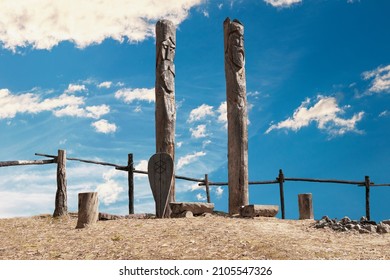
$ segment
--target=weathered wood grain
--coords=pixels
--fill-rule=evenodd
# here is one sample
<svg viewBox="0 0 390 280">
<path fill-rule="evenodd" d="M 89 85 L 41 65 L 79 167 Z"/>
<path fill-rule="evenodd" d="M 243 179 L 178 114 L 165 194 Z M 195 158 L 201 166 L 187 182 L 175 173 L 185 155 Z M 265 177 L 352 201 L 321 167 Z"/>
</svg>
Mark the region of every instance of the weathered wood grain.
<svg viewBox="0 0 390 280">
<path fill-rule="evenodd" d="M 226 84 L 227 111 L 228 129 L 228 170 L 229 192 L 229 214 L 234 214 L 238 213 L 241 206 L 248 204 L 248 144 L 247 121 L 247 109 L 245 68 L 244 33 L 244 26 L 237 20 L 231 21 L 228 17 L 223 23 L 224 31 L 225 70 Z"/>
<path fill-rule="evenodd" d="M 310 193 L 306 193 L 304 194 L 298 194 L 299 215 L 299 218 L 300 220 L 305 219 L 314 219 L 313 209 L 312 200 L 312 194 Z"/>
<path fill-rule="evenodd" d="M 175 68 L 174 61 L 176 45 L 176 29 L 173 23 L 168 20 L 161 20 L 156 23 L 156 70 L 155 93 L 155 117 L 156 139 L 156 153 L 164 152 L 170 154 L 173 160 L 175 159 L 175 128 L 176 116 L 175 93 Z M 171 190 L 169 200 L 171 202 L 175 201 L 175 181 L 173 178 L 171 181 L 172 186 L 170 188 Z M 170 208 L 165 213 L 166 217 L 170 217 Z"/>
<path fill-rule="evenodd" d="M 172 213 L 177 214 L 184 213 L 182 212 L 188 211 L 192 212 L 195 215 L 199 215 L 205 213 L 213 213 L 214 208 L 214 204 L 212 203 L 189 202 L 188 202 L 171 202 L 170 205 L 172 212 Z"/>
<path fill-rule="evenodd" d="M 63 216 L 68 214 L 67 201 L 67 190 L 66 167 L 66 151 L 64 150 L 58 150 L 57 163 L 57 189 L 55 199 L 55 209 L 53 215 L 53 217 Z"/>
<path fill-rule="evenodd" d="M 149 160 L 148 165 L 148 175 L 150 184 L 154 198 L 156 206 L 156 217 L 161 218 L 166 217 L 167 210 L 169 207 L 168 203 L 170 198 L 169 195 L 171 191 L 173 170 L 173 161 L 171 156 L 167 153 L 157 153 L 152 156 Z"/>
<path fill-rule="evenodd" d="M 240 210 L 240 216 L 245 217 L 252 217 L 250 218 L 257 217 L 274 217 L 278 213 L 279 207 L 276 205 L 255 205 L 251 204 L 253 205 L 246 205 L 241 207 Z"/>
<path fill-rule="evenodd" d="M 96 192 L 88 192 L 86 193 L 79 193 L 78 196 L 78 219 L 77 223 L 76 228 L 84 228 L 88 226 L 90 226 L 94 224 L 98 221 L 99 217 L 98 204 L 98 193 Z"/>
</svg>

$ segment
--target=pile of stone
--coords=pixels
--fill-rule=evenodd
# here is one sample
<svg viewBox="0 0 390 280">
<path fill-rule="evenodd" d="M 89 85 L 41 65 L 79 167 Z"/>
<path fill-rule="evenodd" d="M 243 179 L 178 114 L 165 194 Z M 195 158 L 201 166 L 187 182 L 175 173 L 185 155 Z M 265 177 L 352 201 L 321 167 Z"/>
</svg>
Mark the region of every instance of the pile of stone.
<svg viewBox="0 0 390 280">
<path fill-rule="evenodd" d="M 336 231 L 346 232 L 347 231 L 355 231 L 363 234 L 366 233 L 380 233 L 378 234 L 390 233 L 390 220 L 385 220 L 378 223 L 369 220 L 363 216 L 359 221 L 355 220 L 351 220 L 349 217 L 345 217 L 340 220 L 335 219 L 331 219 L 327 216 L 323 216 L 321 220 L 317 221 L 314 227 L 318 229 L 319 228 L 330 228 Z"/>
</svg>

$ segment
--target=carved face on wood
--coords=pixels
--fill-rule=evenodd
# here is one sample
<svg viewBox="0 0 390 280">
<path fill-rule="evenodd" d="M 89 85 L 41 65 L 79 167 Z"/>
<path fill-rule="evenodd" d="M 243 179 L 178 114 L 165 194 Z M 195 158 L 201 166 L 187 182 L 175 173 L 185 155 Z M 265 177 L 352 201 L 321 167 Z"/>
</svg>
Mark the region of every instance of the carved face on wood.
<svg viewBox="0 0 390 280">
<path fill-rule="evenodd" d="M 244 34 L 243 26 L 240 24 L 236 22 L 232 22 L 231 25 L 231 32 L 229 35 L 229 40 L 228 44 L 229 48 L 229 56 L 234 65 L 238 67 L 239 68 L 243 68 L 245 65 L 244 43 L 243 32 Z"/>
<path fill-rule="evenodd" d="M 173 62 L 175 54 L 175 44 L 173 41 L 171 37 L 169 37 L 161 43 L 161 54 L 162 60 L 168 60 Z"/>
</svg>

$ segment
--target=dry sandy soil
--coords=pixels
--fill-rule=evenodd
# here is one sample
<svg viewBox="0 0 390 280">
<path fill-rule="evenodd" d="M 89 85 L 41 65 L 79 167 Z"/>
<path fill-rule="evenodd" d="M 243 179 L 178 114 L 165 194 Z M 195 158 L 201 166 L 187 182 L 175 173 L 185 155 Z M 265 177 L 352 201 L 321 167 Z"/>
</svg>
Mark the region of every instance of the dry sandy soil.
<svg viewBox="0 0 390 280">
<path fill-rule="evenodd" d="M 219 216 L 170 219 L 133 219 L 106 221 L 100 221 L 93 226 L 83 229 L 75 229 L 77 219 L 74 215 L 64 218 L 52 218 L 49 214 L 28 218 L 0 219 L 0 259 L 79 259 L 102 259 L 106 260 L 117 259 L 150 259 L 154 260 L 167 259 L 181 260 L 190 259 L 257 259 L 288 260 L 342 259 L 346 260 L 357 259 L 390 259 L 390 234 L 361 234 L 353 232 L 335 232 L 329 229 L 313 229 L 314 221 L 282 220 L 274 218 L 264 218 L 244 219 Z"/>
</svg>

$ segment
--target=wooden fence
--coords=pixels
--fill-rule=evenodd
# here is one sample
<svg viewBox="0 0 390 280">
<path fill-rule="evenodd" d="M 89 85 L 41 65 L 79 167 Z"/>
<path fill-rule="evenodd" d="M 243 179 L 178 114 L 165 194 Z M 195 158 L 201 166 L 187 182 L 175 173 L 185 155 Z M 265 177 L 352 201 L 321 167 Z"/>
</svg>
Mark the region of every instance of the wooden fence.
<svg viewBox="0 0 390 280">
<path fill-rule="evenodd" d="M 57 163 L 57 182 L 56 205 L 54 213 L 67 213 L 66 198 L 66 186 L 64 186 L 65 178 L 65 172 L 66 160 L 75 161 L 92 164 L 115 167 L 118 170 L 128 172 L 128 188 L 129 210 L 129 214 L 134 214 L 134 173 L 147 175 L 148 171 L 138 170 L 134 169 L 133 154 L 128 154 L 127 165 L 124 166 L 106 162 L 83 159 L 70 157 L 66 157 L 66 151 L 62 150 L 58 150 L 58 155 L 51 155 L 39 153 L 35 153 L 35 155 L 51 158 L 51 160 L 30 160 L 6 161 L 0 162 L 0 167 L 27 165 L 36 165 Z M 282 170 L 279 170 L 279 173 L 275 180 L 261 181 L 248 181 L 249 186 L 250 185 L 279 184 L 280 203 L 282 219 L 285 219 L 284 186 L 284 182 L 289 181 L 311 182 L 320 183 L 332 183 L 356 185 L 360 187 L 365 187 L 365 195 L 366 217 L 370 220 L 370 187 L 379 187 L 390 186 L 390 184 L 376 184 L 370 180 L 370 176 L 365 176 L 364 180 L 360 181 L 352 181 L 332 179 L 293 178 L 285 177 Z M 205 190 L 208 204 L 211 202 L 210 195 L 210 186 L 227 186 L 229 182 L 215 182 L 209 181 L 208 174 L 204 174 L 204 178 L 200 179 L 177 175 L 174 178 L 188 181 L 197 182 L 199 186 L 205 186 Z"/>
</svg>

